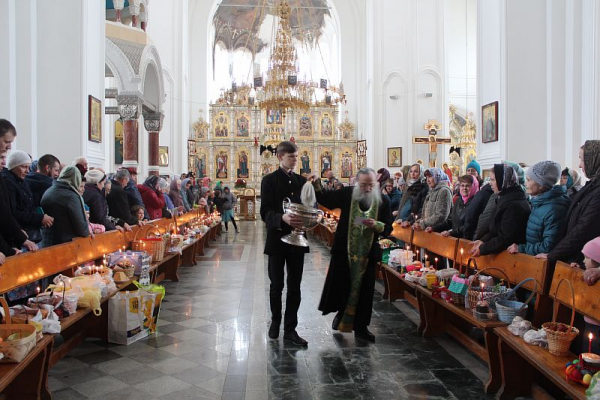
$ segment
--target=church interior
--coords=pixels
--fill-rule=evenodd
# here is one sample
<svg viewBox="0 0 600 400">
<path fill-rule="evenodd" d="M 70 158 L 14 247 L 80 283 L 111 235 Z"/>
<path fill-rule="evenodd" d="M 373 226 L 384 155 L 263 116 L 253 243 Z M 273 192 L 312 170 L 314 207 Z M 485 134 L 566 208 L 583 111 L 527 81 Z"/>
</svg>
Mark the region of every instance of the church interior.
<svg viewBox="0 0 600 400">
<path fill-rule="evenodd" d="M 0 0 L 0 92 L 0 304 L 0 399 L 161 399 L 367 399 L 600 398 L 600 312 L 594 300 L 600 293 L 600 191 L 600 117 L 600 4 L 593 0 L 28 0 Z"/>
</svg>

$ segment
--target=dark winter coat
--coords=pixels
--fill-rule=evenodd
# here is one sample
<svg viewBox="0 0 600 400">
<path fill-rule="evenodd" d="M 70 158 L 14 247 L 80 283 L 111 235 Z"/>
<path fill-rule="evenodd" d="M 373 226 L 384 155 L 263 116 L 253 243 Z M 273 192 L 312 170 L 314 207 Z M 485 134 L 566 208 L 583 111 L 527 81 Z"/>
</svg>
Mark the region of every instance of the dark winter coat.
<svg viewBox="0 0 600 400">
<path fill-rule="evenodd" d="M 402 197 L 402 193 L 399 189 L 394 187 L 390 193 L 389 195 L 390 201 L 390 208 L 393 212 L 394 211 L 398 210 Z"/>
<path fill-rule="evenodd" d="M 37 172 L 31 172 L 25 177 L 25 181 L 27 184 L 32 194 L 35 208 L 40 207 L 41 199 L 46 190 L 48 190 L 52 185 L 54 181 L 51 177 Z"/>
<path fill-rule="evenodd" d="M 36 208 L 33 200 L 33 196 L 25 180 L 18 178 L 12 171 L 6 170 L 1 173 L 6 181 L 8 192 L 8 201 L 12 213 L 14 217 L 19 223 L 22 229 L 24 229 L 31 240 L 37 243 L 41 241 L 41 230 L 44 214 L 36 212 Z"/>
<path fill-rule="evenodd" d="M 498 194 L 494 193 L 490 197 L 483 211 L 480 215 L 477 223 L 477 227 L 474 234 L 473 240 L 479 240 L 483 237 L 489 233 L 493 215 L 494 215 L 497 206 L 497 202 Z"/>
<path fill-rule="evenodd" d="M 573 198 L 567 214 L 567 227 L 565 236 L 548 255 L 548 258 L 552 263 L 558 260 L 566 262 L 580 262 L 584 259 L 581 251 L 586 243 L 600 235 L 600 187 L 599 178 L 589 180 L 586 184 Z"/>
<path fill-rule="evenodd" d="M 542 253 L 549 253 L 564 236 L 566 228 L 566 219 L 568 210 L 571 202 L 567 195 L 564 187 L 557 185 L 550 190 L 542 194 L 531 199 L 532 210 L 527 224 L 526 235 L 526 244 L 519 244 L 519 252 L 531 255 L 536 255 Z"/>
<path fill-rule="evenodd" d="M 479 221 L 483 218 L 485 223 L 489 223 L 489 218 L 493 213 L 493 207 L 490 212 L 486 217 L 481 216 L 484 212 L 493 193 L 491 186 L 489 184 L 482 187 L 469 202 L 470 204 L 466 211 L 465 222 L 469 225 L 464 228 L 462 237 L 469 240 L 473 240 L 478 227 Z M 484 230 L 487 232 L 487 228 Z M 484 232 L 480 232 L 481 235 Z M 483 230 L 483 223 L 482 228 Z"/>
<path fill-rule="evenodd" d="M 83 196 L 84 202 L 90 208 L 89 222 L 103 225 L 107 231 L 116 230 L 114 223 L 109 219 L 108 210 L 108 203 L 102 191 L 98 188 L 96 184 L 86 184 Z"/>
<path fill-rule="evenodd" d="M 131 178 L 124 189 L 124 190 L 127 195 L 128 202 L 130 210 L 134 205 L 139 205 L 145 207 L 143 200 L 136 184 Z M 145 209 L 145 214 L 144 218 L 149 219 L 148 213 Z"/>
<path fill-rule="evenodd" d="M 27 239 L 19 224 L 12 214 L 8 199 L 8 191 L 6 183 L 3 177 L 0 174 L 0 222 L 0 234 L 7 247 L 3 247 L 4 251 L 0 250 L 3 253 L 7 256 L 11 256 L 15 254 L 13 248 L 21 248 L 23 244 Z"/>
<path fill-rule="evenodd" d="M 464 238 L 468 234 L 467 230 L 476 225 L 477 221 L 467 221 L 466 219 L 469 214 L 468 212 L 474 203 L 474 197 L 472 198 L 465 204 L 463 198 L 459 195 L 452 208 L 449 218 L 444 223 L 434 226 L 433 229 L 436 232 L 450 231 L 450 236 L 458 238 Z"/>
<path fill-rule="evenodd" d="M 67 182 L 56 181 L 51 188 L 46 191 L 41 201 L 41 205 L 47 213 L 53 217 L 54 221 L 51 227 L 44 229 L 42 233 L 44 247 L 70 242 L 73 238 L 82 237 L 87 237 L 90 235 L 88 223 L 82 201 L 81 196 L 72 189 Z"/>
<path fill-rule="evenodd" d="M 429 186 L 423 181 L 418 181 L 413 184 L 407 188 L 403 194 L 398 210 L 399 214 L 402 210 L 406 202 L 410 200 L 411 202 L 411 216 L 409 222 L 414 223 L 414 215 L 420 215 L 421 213 L 424 201 L 429 191 Z"/>
<path fill-rule="evenodd" d="M 490 224 L 490 231 L 480 239 L 484 242 L 480 247 L 480 251 L 481 255 L 494 254 L 502 252 L 509 246 L 514 243 L 521 243 L 525 241 L 525 234 L 529 215 L 531 211 L 524 192 L 520 186 L 514 186 L 500 192 L 498 196 L 496 209 Z"/>
<path fill-rule="evenodd" d="M 142 185 L 138 185 L 138 189 L 142 197 L 145 207 L 150 219 L 153 220 L 162 218 L 162 211 L 166 204 L 164 199 L 162 195 L 159 191 L 155 190 L 144 184 Z"/>
<path fill-rule="evenodd" d="M 306 179 L 300 175 L 293 173 L 290 177 L 283 169 L 279 168 L 277 170 L 263 177 L 261 184 L 261 201 L 260 214 L 267 227 L 267 236 L 264 249 L 264 254 L 271 255 L 285 255 L 299 253 L 308 253 L 310 248 L 295 246 L 282 242 L 280 238 L 292 232 L 292 228 L 282 220 L 283 214 L 283 210 L 282 205 L 285 198 L 289 198 L 294 203 L 301 204 L 300 194 Z"/>
<path fill-rule="evenodd" d="M 118 182 L 113 180 L 112 183 L 112 189 L 106 199 L 108 204 L 109 214 L 112 217 L 125 222 L 130 225 L 136 225 L 138 221 L 137 217 L 133 216 L 129 204 L 127 195 L 123 188 Z"/>
</svg>

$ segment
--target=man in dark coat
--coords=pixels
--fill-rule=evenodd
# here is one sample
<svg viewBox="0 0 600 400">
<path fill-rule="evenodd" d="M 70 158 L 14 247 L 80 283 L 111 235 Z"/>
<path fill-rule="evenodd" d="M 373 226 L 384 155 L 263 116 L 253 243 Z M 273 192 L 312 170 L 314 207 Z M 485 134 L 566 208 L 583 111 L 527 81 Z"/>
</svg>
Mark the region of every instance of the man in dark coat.
<svg viewBox="0 0 600 400">
<path fill-rule="evenodd" d="M 130 175 L 128 169 L 119 169 L 117 172 L 113 181 L 111 191 L 106 199 L 108 204 L 110 218 L 111 216 L 124 224 L 126 223 L 132 226 L 139 223 L 137 217 L 131 214 L 131 208 L 129 205 L 128 198 L 124 188 L 130 180 Z"/>
<path fill-rule="evenodd" d="M 150 217 L 146 210 L 146 208 L 141 195 L 137 187 L 137 169 L 132 167 L 124 168 L 129 172 L 130 176 L 127 184 L 123 188 L 127 196 L 128 201 L 130 210 L 134 206 L 138 205 L 143 206 L 145 215 L 144 218 L 146 220 L 150 220 Z"/>
<path fill-rule="evenodd" d="M 302 219 L 283 212 L 282 206 L 284 199 L 288 198 L 294 203 L 301 203 L 300 196 L 302 188 L 306 181 L 303 177 L 293 172 L 298 161 L 298 152 L 297 147 L 293 142 L 285 141 L 279 144 L 277 148 L 277 156 L 280 162 L 280 167 L 274 172 L 263 177 L 261 185 L 261 205 L 260 214 L 267 227 L 267 236 L 264 250 L 264 254 L 268 255 L 268 270 L 270 281 L 270 304 L 272 315 L 271 325 L 269 329 L 269 338 L 274 339 L 278 338 L 282 314 L 282 294 L 284 286 L 284 269 L 287 264 L 287 288 L 286 307 L 284 321 L 284 339 L 305 347 L 308 343 L 297 334 L 296 329 L 298 322 L 297 315 L 301 300 L 301 294 L 300 289 L 303 271 L 304 255 L 310 250 L 306 247 L 294 246 L 280 241 L 283 236 L 291 233 L 292 229 L 302 227 Z"/>
<path fill-rule="evenodd" d="M 322 191 L 318 179 L 315 183 L 316 194 L 318 203 L 330 209 L 341 208 L 341 214 L 331 251 L 332 255 L 320 303 L 318 308 L 325 315 L 331 312 L 337 312 L 331 328 L 345 332 L 354 331 L 357 338 L 375 342 L 375 337 L 368 329 L 371 319 L 375 280 L 376 265 L 381 259 L 381 250 L 377 242 L 379 235 L 386 236 L 392 231 L 392 217 L 388 201 L 382 198 L 377 182 L 375 171 L 369 167 L 358 171 L 355 187 L 346 187 L 337 191 Z"/>
<path fill-rule="evenodd" d="M 50 188 L 55 180 L 57 179 L 60 173 L 60 161 L 54 156 L 50 154 L 47 154 L 39 158 L 35 172 L 31 172 L 24 178 L 33 196 L 33 200 L 35 208 L 40 207 L 41 199 L 46 190 Z"/>
</svg>

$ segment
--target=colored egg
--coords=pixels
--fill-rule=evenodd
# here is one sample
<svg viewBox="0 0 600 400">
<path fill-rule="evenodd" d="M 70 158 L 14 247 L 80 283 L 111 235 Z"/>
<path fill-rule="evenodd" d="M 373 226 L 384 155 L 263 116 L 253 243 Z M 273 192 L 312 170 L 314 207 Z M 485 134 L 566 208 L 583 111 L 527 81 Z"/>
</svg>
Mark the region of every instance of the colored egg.
<svg viewBox="0 0 600 400">
<path fill-rule="evenodd" d="M 573 370 L 575 370 L 575 366 L 571 365 L 570 366 L 566 368 L 565 373 L 568 376 L 570 376 Z"/>
<path fill-rule="evenodd" d="M 582 380 L 585 385 L 589 385 L 592 379 L 592 376 L 589 374 L 585 374 L 582 379 Z"/>
<path fill-rule="evenodd" d="M 572 366 L 572 362 L 568 362 L 565 366 L 565 368 L 570 366 L 571 364 Z"/>
<path fill-rule="evenodd" d="M 578 364 L 579 363 L 579 359 L 577 359 L 573 361 L 573 364 Z"/>
<path fill-rule="evenodd" d="M 575 369 L 571 372 L 570 377 L 574 380 L 578 381 L 582 380 L 583 377 L 580 371 L 576 369 Z"/>
</svg>

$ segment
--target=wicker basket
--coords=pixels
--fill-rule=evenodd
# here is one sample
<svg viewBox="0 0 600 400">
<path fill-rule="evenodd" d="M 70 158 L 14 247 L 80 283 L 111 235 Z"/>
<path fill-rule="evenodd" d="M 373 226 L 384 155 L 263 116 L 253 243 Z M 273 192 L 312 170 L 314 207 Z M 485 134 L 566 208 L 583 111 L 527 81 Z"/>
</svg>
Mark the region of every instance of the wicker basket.
<svg viewBox="0 0 600 400">
<path fill-rule="evenodd" d="M 516 316 L 524 317 L 526 314 L 528 309 L 528 305 L 535 295 L 537 291 L 538 285 L 537 281 L 533 278 L 527 278 L 521 282 L 503 296 L 502 294 L 503 299 L 497 298 L 495 304 L 498 315 L 498 319 L 502 322 L 510 324 Z M 525 302 L 509 300 L 523 284 L 532 280 L 535 284 L 535 287 Z"/>
<path fill-rule="evenodd" d="M 0 324 L 0 336 L 3 340 L 0 344 L 0 352 L 5 356 L 0 361 L 0 363 L 20 363 L 36 345 L 36 329 L 34 325 L 26 324 L 12 324 L 9 307 L 5 299 L 0 296 L 0 303 L 4 309 L 5 319 L 5 324 Z M 11 340 L 7 340 L 10 336 L 18 333 L 22 338 Z"/>
<path fill-rule="evenodd" d="M 495 291 L 493 287 L 484 287 L 483 290 L 478 286 L 469 286 L 467 293 L 469 305 L 472 307 L 480 300 L 485 300 L 489 302 L 489 304 L 493 304 L 497 297 L 501 296 L 504 293 Z M 474 275 L 474 279 L 480 275 L 483 271 L 493 270 L 501 272 L 505 277 L 508 288 L 510 288 L 510 284 L 509 279 L 505 273 L 500 269 L 493 267 L 488 267 L 478 272 Z"/>
<path fill-rule="evenodd" d="M 160 232 L 156 227 L 152 225 L 148 225 L 146 232 L 147 237 L 138 240 L 137 237 L 139 233 L 144 229 L 142 228 L 138 229 L 136 233 L 132 242 L 132 250 L 137 251 L 145 251 L 150 254 L 153 262 L 159 262 L 164 259 L 165 247 L 165 243 Z M 147 235 L 150 230 L 153 230 L 155 236 L 153 237 Z"/>
<path fill-rule="evenodd" d="M 575 299 L 574 290 L 570 282 L 566 279 L 562 279 L 557 286 L 555 293 L 555 297 L 553 305 L 553 318 L 552 322 L 543 323 L 542 328 L 545 330 L 548 342 L 548 349 L 550 353 L 559 356 L 566 356 L 568 355 L 571 342 L 579 335 L 579 330 L 573 326 L 575 315 Z M 551 323 L 556 323 L 557 307 L 557 303 L 556 299 L 560 286 L 565 281 L 568 283 L 571 290 L 572 298 L 572 305 L 573 303 L 571 321 L 569 326 L 567 332 L 562 332 L 555 330 L 548 329 Z"/>
</svg>

